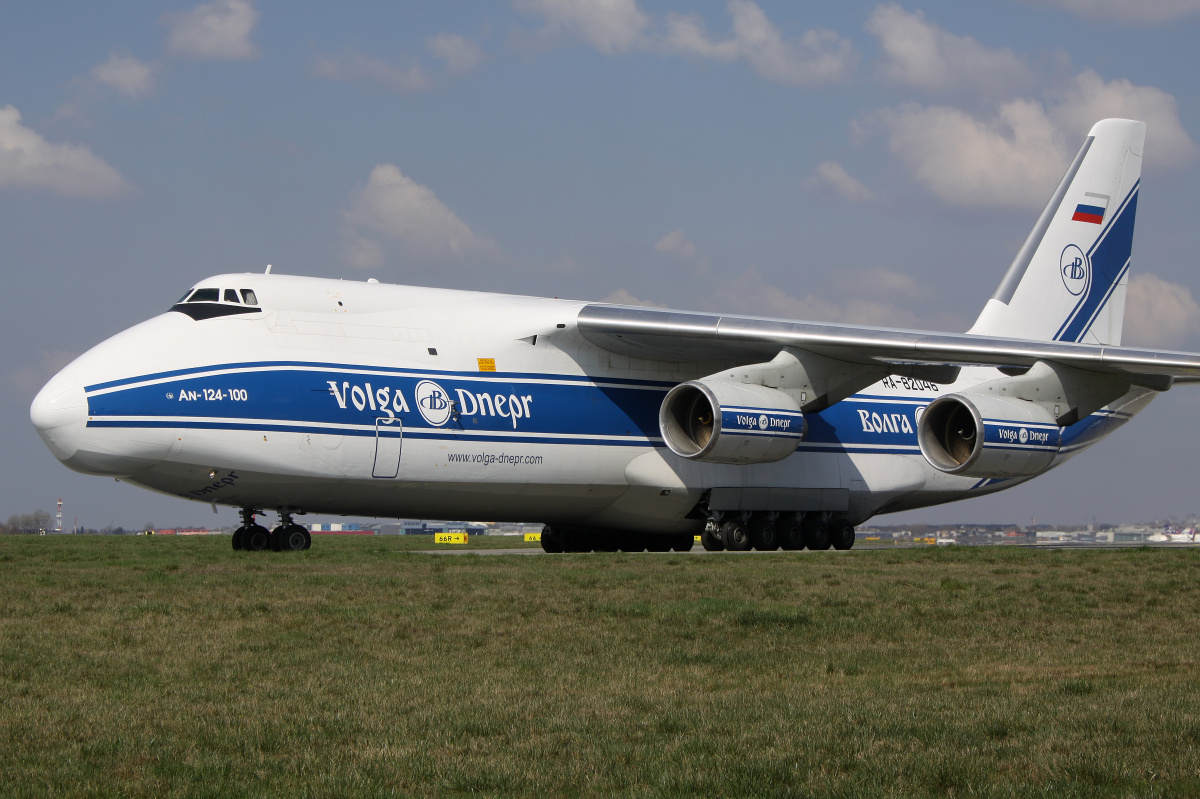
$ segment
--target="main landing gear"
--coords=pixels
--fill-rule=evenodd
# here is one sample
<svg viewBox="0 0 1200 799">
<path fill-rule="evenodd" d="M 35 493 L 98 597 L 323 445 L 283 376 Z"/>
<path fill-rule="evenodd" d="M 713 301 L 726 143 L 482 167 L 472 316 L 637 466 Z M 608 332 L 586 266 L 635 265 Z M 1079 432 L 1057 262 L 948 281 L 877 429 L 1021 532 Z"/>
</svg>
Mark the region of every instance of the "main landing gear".
<svg viewBox="0 0 1200 799">
<path fill-rule="evenodd" d="M 745 512 L 728 515 L 715 511 L 710 517 L 701 536 L 701 543 L 706 551 L 747 551 L 751 549 L 762 551 L 811 549 L 809 550 L 848 550 L 854 545 L 855 529 L 846 519 L 833 518 L 827 513 L 813 513 Z"/>
<path fill-rule="evenodd" d="M 294 522 L 289 512 L 280 511 L 280 524 L 272 531 L 255 522 L 255 516 L 262 511 L 245 507 L 241 512 L 243 524 L 233 534 L 232 545 L 234 550 L 262 551 L 268 549 L 278 552 L 307 550 L 311 547 L 311 538 L 308 529 Z"/>
</svg>

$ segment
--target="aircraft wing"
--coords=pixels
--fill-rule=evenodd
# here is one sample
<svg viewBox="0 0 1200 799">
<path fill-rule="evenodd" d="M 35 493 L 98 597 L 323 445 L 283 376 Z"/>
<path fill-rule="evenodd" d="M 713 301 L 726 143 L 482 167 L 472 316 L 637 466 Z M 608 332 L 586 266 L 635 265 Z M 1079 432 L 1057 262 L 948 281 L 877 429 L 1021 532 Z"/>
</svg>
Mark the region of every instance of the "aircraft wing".
<svg viewBox="0 0 1200 799">
<path fill-rule="evenodd" d="M 963 366 L 982 365 L 1021 370 L 1043 360 L 1090 371 L 1126 375 L 1133 384 L 1164 391 L 1174 383 L 1200 382 L 1200 354 L 920 331 L 687 312 L 666 309 L 598 304 L 583 306 L 578 317 L 578 330 L 591 344 L 615 353 L 649 359 L 672 360 L 734 360 L 747 363 L 771 358 L 786 346 L 865 366 Z"/>
</svg>

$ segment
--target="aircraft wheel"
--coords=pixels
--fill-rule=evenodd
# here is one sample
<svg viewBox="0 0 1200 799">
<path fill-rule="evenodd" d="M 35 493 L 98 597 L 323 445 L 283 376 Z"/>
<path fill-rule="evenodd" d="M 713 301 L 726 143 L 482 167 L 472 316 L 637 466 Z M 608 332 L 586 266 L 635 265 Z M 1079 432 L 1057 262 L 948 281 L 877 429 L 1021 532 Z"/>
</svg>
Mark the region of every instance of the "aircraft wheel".
<svg viewBox="0 0 1200 799">
<path fill-rule="evenodd" d="M 620 538 L 620 551 L 625 552 L 646 552 L 646 537 L 639 533 L 624 533 Z"/>
<path fill-rule="evenodd" d="M 587 531 L 577 528 L 562 528 L 559 533 L 560 540 L 562 544 L 563 551 L 569 553 L 576 553 L 591 552 L 593 549 L 593 543 L 591 534 Z"/>
<path fill-rule="evenodd" d="M 234 531 L 232 538 L 232 546 L 233 550 L 238 551 L 245 549 L 244 540 L 246 532 L 246 527 L 243 526 Z"/>
<path fill-rule="evenodd" d="M 675 539 L 671 548 L 676 552 L 687 552 L 691 551 L 694 545 L 694 536 L 691 532 L 686 534 L 680 534 L 674 537 Z"/>
<path fill-rule="evenodd" d="M 848 550 L 852 548 L 855 540 L 855 528 L 845 521 L 840 521 L 833 524 L 832 544 L 835 549 L 840 550 Z"/>
<path fill-rule="evenodd" d="M 641 533 L 631 532 L 625 532 L 620 539 L 620 551 L 627 553 L 641 553 L 646 549 L 644 537 Z"/>
<path fill-rule="evenodd" d="M 269 541 L 268 545 L 271 550 L 275 552 L 279 552 L 282 551 L 282 541 L 285 529 L 285 528 L 282 524 L 271 531 L 269 535 Z"/>
<path fill-rule="evenodd" d="M 542 548 L 544 552 L 553 554 L 560 553 L 564 551 L 560 537 L 557 530 L 549 525 L 545 525 L 542 531 L 540 540 Z"/>
<path fill-rule="evenodd" d="M 701 535 L 701 543 L 703 548 L 707 551 L 723 551 L 725 547 L 719 530 L 711 530 L 706 526 Z"/>
<path fill-rule="evenodd" d="M 828 550 L 832 544 L 828 525 L 823 522 L 818 520 L 813 520 L 805 523 L 804 527 L 805 533 L 805 544 L 809 550 Z"/>
<path fill-rule="evenodd" d="M 670 552 L 672 545 L 672 541 L 670 536 L 650 534 L 646 536 L 646 549 L 651 552 Z"/>
<path fill-rule="evenodd" d="M 617 552 L 621 549 L 621 545 L 624 534 L 616 531 L 607 531 L 594 534 L 594 549 L 598 552 Z"/>
<path fill-rule="evenodd" d="M 728 520 L 721 526 L 722 540 L 727 550 L 732 551 L 748 551 L 752 545 L 746 525 L 740 520 Z"/>
<path fill-rule="evenodd" d="M 256 524 L 249 527 L 245 528 L 243 539 L 243 548 L 250 551 L 262 551 L 268 548 L 270 541 L 270 534 L 267 529 Z"/>
<path fill-rule="evenodd" d="M 802 523 L 799 520 L 791 519 L 784 522 L 777 527 L 777 538 L 782 549 L 792 551 L 803 549 L 805 545 L 804 538 L 804 531 Z"/>
<path fill-rule="evenodd" d="M 311 548 L 311 537 L 309 531 L 301 525 L 297 524 L 292 524 L 283 528 L 279 535 L 280 547 L 280 551 L 299 551 Z"/>
<path fill-rule="evenodd" d="M 779 548 L 777 532 L 774 522 L 765 516 L 755 517 L 750 523 L 748 530 L 751 542 L 754 548 L 760 551 L 773 551 Z"/>
</svg>

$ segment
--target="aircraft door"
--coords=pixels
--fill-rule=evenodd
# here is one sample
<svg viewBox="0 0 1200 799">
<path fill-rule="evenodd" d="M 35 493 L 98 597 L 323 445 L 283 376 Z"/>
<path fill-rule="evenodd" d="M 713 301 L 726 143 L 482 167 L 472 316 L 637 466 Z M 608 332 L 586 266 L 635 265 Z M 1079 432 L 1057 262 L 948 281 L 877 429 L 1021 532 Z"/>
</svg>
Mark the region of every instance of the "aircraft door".
<svg viewBox="0 0 1200 799">
<path fill-rule="evenodd" d="M 402 446 L 402 423 L 399 418 L 387 417 L 376 418 L 375 428 L 376 438 L 375 455 L 372 476 L 376 478 L 394 478 L 398 476 L 400 455 Z"/>
</svg>

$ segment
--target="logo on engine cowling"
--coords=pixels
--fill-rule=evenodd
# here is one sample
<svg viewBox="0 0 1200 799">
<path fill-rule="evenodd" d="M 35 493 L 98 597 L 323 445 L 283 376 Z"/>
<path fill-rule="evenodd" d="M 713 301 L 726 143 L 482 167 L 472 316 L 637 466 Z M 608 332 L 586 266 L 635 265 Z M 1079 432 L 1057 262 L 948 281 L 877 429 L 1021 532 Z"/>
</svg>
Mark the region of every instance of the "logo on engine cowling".
<svg viewBox="0 0 1200 799">
<path fill-rule="evenodd" d="M 1029 439 L 1029 434 L 1027 428 L 1021 428 L 1018 434 L 1018 439 L 1021 444 L 1026 444 Z"/>
<path fill-rule="evenodd" d="M 1086 256 L 1078 246 L 1072 244 L 1064 248 L 1060 260 L 1060 275 L 1064 285 L 1070 294 L 1078 297 L 1087 287 L 1090 270 L 1090 264 Z"/>
<path fill-rule="evenodd" d="M 761 414 L 758 420 L 758 424 L 760 429 L 765 430 L 769 427 L 769 417 L 765 414 Z"/>
</svg>

